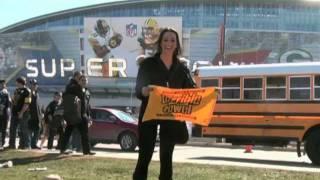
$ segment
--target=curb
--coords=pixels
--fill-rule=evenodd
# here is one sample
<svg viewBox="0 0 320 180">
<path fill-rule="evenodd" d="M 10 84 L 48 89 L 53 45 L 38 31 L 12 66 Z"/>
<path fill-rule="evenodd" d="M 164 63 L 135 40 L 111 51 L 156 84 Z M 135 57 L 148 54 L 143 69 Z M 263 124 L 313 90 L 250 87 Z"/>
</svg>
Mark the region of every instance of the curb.
<svg viewBox="0 0 320 180">
<path fill-rule="evenodd" d="M 233 145 L 230 143 L 220 142 L 218 142 L 214 141 L 217 140 L 215 138 L 197 137 L 191 137 L 187 143 L 182 145 L 185 146 L 194 146 L 207 147 L 224 148 L 237 149 L 241 149 L 245 150 L 245 146 L 247 145 Z M 253 146 L 253 150 L 263 150 L 270 151 L 274 150 L 277 151 L 281 151 L 296 152 L 296 144 L 294 144 L 290 143 L 288 146 L 284 147 L 277 147 L 269 146 L 255 145 Z M 303 153 L 303 148 L 301 150 Z"/>
</svg>

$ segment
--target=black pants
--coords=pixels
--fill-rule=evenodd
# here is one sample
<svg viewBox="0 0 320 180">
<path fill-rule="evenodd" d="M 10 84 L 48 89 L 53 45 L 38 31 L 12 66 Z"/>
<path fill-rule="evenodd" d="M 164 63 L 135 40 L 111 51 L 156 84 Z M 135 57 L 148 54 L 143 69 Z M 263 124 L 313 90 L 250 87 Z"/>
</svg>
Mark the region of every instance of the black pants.
<svg viewBox="0 0 320 180">
<path fill-rule="evenodd" d="M 49 127 L 48 143 L 47 146 L 48 149 L 52 149 L 53 145 L 54 138 L 58 133 L 59 137 L 58 142 L 56 149 L 61 149 L 61 147 L 63 136 L 64 130 L 63 132 L 63 127 L 61 126 L 57 127 Z"/>
<path fill-rule="evenodd" d="M 157 133 L 157 123 L 151 122 L 147 122 L 139 124 L 139 155 L 137 164 L 133 176 L 133 180 L 146 180 L 148 176 L 148 167 L 152 157 L 155 145 Z M 166 137 L 166 132 L 161 132 L 161 127 L 164 124 L 160 124 L 160 173 L 159 180 L 172 180 L 172 176 L 173 172 L 172 167 L 172 157 L 175 144 Z"/>
<path fill-rule="evenodd" d="M 29 137 L 31 145 L 31 148 L 37 148 L 37 144 L 39 139 L 40 133 L 40 127 L 38 126 L 32 126 L 34 127 L 29 127 Z"/>
<path fill-rule="evenodd" d="M 0 141 L 1 141 L 0 143 L 0 147 L 4 145 L 5 144 L 6 136 L 7 132 L 6 134 L 8 124 L 8 120 L 6 116 L 0 116 L 0 134 L 1 138 Z"/>
<path fill-rule="evenodd" d="M 74 130 L 73 131 L 71 137 L 71 143 L 72 149 L 78 152 L 82 151 L 81 142 L 81 136 L 78 130 L 76 129 Z"/>
<path fill-rule="evenodd" d="M 29 134 L 28 129 L 29 131 L 28 122 L 31 116 L 27 113 L 24 113 L 23 118 L 21 119 L 19 119 L 17 115 L 13 115 L 11 119 L 10 127 L 9 146 L 11 148 L 16 148 L 16 142 L 17 130 L 19 124 L 20 130 L 20 140 L 19 144 L 20 148 L 24 149 L 25 148 L 30 148 L 30 141 Z"/>
<path fill-rule="evenodd" d="M 1 141 L 0 143 L 0 147 L 4 145 L 5 143 L 6 132 L 8 121 L 7 117 L 5 116 L 0 116 L 0 131 L 1 135 L 0 133 L 1 138 L 0 141 Z"/>
<path fill-rule="evenodd" d="M 75 124 L 76 125 L 67 124 L 67 126 L 63 135 L 63 137 L 61 147 L 61 152 L 63 152 L 65 151 L 71 135 L 74 128 L 77 128 L 79 131 L 81 136 L 81 140 L 82 146 L 83 154 L 87 154 L 90 153 L 90 149 L 88 133 L 88 126 L 87 122 L 83 120 L 79 123 Z"/>
</svg>

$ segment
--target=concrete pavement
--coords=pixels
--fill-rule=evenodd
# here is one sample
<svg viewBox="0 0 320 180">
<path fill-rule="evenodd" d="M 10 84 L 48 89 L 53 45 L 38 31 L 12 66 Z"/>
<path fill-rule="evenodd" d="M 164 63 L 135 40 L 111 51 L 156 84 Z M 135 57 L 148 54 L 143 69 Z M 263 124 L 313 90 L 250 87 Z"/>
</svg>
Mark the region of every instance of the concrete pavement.
<svg viewBox="0 0 320 180">
<path fill-rule="evenodd" d="M 284 148 L 258 147 L 254 147 L 252 153 L 244 153 L 244 146 L 232 146 L 226 143 L 215 143 L 213 138 L 191 138 L 187 145 L 177 145 L 174 152 L 173 161 L 176 163 L 190 163 L 199 164 L 218 165 L 237 166 L 257 168 L 261 168 L 287 170 L 309 172 L 316 172 L 320 173 L 320 167 L 313 166 L 307 156 L 305 155 L 299 158 L 294 147 Z M 119 144 L 97 144 L 93 150 L 96 154 L 97 157 L 106 157 L 124 159 L 130 159 L 137 160 L 138 156 L 138 149 L 134 152 L 125 152 L 121 150 Z M 156 146 L 152 160 L 155 161 L 159 161 L 159 146 Z M 59 153 L 59 151 L 53 150 L 48 150 L 32 150 L 34 151 L 48 153 Z M 74 155 L 80 155 L 83 153 L 74 153 Z"/>
<path fill-rule="evenodd" d="M 221 145 L 216 144 L 215 146 L 195 146 L 190 143 L 187 145 L 177 145 L 174 152 L 173 161 L 177 163 L 190 163 L 199 164 L 218 165 L 237 166 L 257 168 L 261 168 L 296 171 L 309 172 L 320 172 L 320 167 L 313 166 L 306 155 L 299 158 L 294 150 L 285 150 L 269 148 L 261 148 L 257 149 L 253 148 L 253 153 L 244 153 L 244 148 L 241 146 L 235 147 L 227 144 Z M 93 150 L 97 154 L 94 156 L 124 159 L 131 159 L 136 160 L 138 157 L 138 151 L 132 152 L 123 152 L 118 144 L 97 144 Z M 159 161 L 159 147 L 156 145 L 152 160 L 155 161 Z M 57 151 L 51 151 L 45 150 L 42 152 L 51 153 L 60 153 Z M 83 153 L 74 153 L 74 155 L 80 155 Z"/>
<path fill-rule="evenodd" d="M 244 148 L 224 147 L 210 147 L 188 146 L 179 146 L 181 145 L 175 147 L 173 162 L 194 163 L 201 164 L 222 165 L 239 166 L 246 167 L 275 169 L 286 170 L 300 171 L 309 172 L 320 172 L 320 168 L 313 166 L 307 156 L 299 158 L 295 152 L 274 150 L 257 150 L 253 149 L 253 153 L 244 153 Z M 117 158 L 132 159 L 137 159 L 139 153 L 135 152 L 124 152 L 120 150 L 119 145 L 114 144 L 110 145 L 100 144 L 96 147 L 97 156 Z M 159 161 L 159 147 L 157 146 L 154 153 L 152 160 Z"/>
</svg>

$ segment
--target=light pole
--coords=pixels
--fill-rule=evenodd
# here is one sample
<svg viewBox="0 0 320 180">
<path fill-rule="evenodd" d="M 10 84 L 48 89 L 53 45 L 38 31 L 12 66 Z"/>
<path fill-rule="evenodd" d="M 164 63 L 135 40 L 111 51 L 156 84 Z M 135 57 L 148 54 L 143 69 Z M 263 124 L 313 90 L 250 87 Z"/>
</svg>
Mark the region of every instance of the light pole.
<svg viewBox="0 0 320 180">
<path fill-rule="evenodd" d="M 226 24 L 227 8 L 227 0 L 225 0 L 224 3 L 224 13 L 223 28 L 223 45 L 222 49 L 223 47 L 222 56 L 222 63 L 223 65 L 227 62 L 224 61 L 226 60 L 225 53 L 225 44 L 226 40 L 225 42 L 226 30 Z"/>
</svg>

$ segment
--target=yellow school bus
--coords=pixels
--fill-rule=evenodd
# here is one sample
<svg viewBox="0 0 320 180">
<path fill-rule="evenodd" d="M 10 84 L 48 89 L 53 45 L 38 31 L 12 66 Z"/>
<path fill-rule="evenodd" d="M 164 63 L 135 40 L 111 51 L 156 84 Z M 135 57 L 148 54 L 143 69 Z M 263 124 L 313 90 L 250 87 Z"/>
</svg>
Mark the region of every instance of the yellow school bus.
<svg viewBox="0 0 320 180">
<path fill-rule="evenodd" d="M 298 63 L 247 65 L 210 66 L 197 68 L 195 75 L 196 84 L 200 87 L 216 87 L 219 91 L 218 99 L 211 122 L 208 127 L 200 127 L 200 135 L 204 137 L 220 137 L 225 138 L 227 142 L 234 144 L 253 144 L 277 146 L 285 146 L 291 141 L 296 141 L 298 157 L 302 156 L 300 148 L 304 144 L 304 149 L 312 163 L 320 166 L 320 62 L 305 62 L 303 63 Z"/>
</svg>

